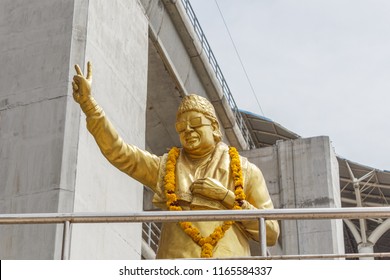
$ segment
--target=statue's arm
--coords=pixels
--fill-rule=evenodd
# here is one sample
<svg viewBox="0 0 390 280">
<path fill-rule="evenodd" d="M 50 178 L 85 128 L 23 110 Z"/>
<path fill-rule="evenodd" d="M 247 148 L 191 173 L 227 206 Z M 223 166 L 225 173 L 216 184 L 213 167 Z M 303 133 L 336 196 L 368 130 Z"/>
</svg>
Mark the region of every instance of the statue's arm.
<svg viewBox="0 0 390 280">
<path fill-rule="evenodd" d="M 273 209 L 274 207 L 271 199 L 263 176 L 261 171 L 254 165 L 249 163 L 248 166 L 245 186 L 244 188 L 246 196 L 246 200 L 243 205 L 243 209 L 251 210 L 260 209 Z M 276 244 L 279 234 L 279 226 L 277 220 L 266 220 L 267 245 L 272 246 Z M 257 221 L 243 221 L 242 224 L 247 232 L 248 232 L 254 240 L 259 240 L 258 223 Z"/>
<path fill-rule="evenodd" d="M 91 94 L 92 72 L 91 63 L 88 62 L 87 69 L 87 75 L 84 77 L 78 64 L 75 67 L 77 74 L 74 76 L 72 84 L 73 90 L 73 96 L 75 100 L 80 106 L 86 116 L 87 124 L 88 129 L 95 139 L 103 155 L 117 168 L 148 187 L 155 191 L 159 170 L 160 158 L 140 149 L 133 145 L 128 144 L 124 142 L 108 119 L 107 119 L 103 110 L 97 103 Z"/>
<path fill-rule="evenodd" d="M 106 117 L 102 109 L 97 105 L 87 116 L 87 127 L 89 131 L 95 139 L 102 153 L 112 165 L 113 165 L 123 172 L 145 185 L 149 187 L 154 191 L 157 184 L 160 158 L 133 145 L 125 143 L 119 135 L 111 123 Z"/>
</svg>

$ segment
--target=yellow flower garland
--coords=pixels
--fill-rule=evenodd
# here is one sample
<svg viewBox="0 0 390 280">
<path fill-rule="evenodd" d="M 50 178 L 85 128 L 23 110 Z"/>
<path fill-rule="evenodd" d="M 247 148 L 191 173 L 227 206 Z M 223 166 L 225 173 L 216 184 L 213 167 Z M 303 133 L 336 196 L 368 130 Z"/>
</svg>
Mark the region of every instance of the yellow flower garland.
<svg viewBox="0 0 390 280">
<path fill-rule="evenodd" d="M 197 228 L 193 226 L 191 222 L 180 222 L 179 224 L 186 234 L 191 237 L 193 241 L 201 247 L 201 258 L 211 258 L 213 255 L 213 250 L 220 239 L 222 239 L 226 231 L 230 228 L 234 221 L 225 221 L 222 225 L 215 228 L 213 232 L 207 237 L 202 236 Z M 177 197 L 175 192 L 176 186 L 175 168 L 180 151 L 177 147 L 174 147 L 169 151 L 166 166 L 166 173 L 164 179 L 165 194 L 167 199 L 166 205 L 170 211 L 180 211 L 183 209 L 178 205 Z M 245 194 L 243 190 L 243 182 L 241 166 L 239 155 L 237 151 L 234 147 L 229 147 L 229 154 L 231 159 L 230 166 L 232 172 L 235 189 L 235 201 L 233 209 L 238 210 L 242 209 L 243 200 L 245 200 Z"/>
</svg>

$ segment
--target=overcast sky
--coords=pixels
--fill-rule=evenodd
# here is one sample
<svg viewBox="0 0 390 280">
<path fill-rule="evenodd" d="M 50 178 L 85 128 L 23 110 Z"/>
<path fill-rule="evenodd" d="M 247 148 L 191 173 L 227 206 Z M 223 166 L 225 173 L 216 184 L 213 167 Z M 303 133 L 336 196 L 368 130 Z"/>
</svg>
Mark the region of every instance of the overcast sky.
<svg viewBox="0 0 390 280">
<path fill-rule="evenodd" d="M 216 0 L 219 6 L 252 84 L 262 109 L 262 113 L 251 90 L 217 7 L 215 0 L 190 0 L 194 10 L 211 46 L 239 108 L 265 116 L 303 137 L 328 135 L 337 154 L 352 161 L 383 170 L 390 170 L 390 1 L 384 0 Z"/>
</svg>

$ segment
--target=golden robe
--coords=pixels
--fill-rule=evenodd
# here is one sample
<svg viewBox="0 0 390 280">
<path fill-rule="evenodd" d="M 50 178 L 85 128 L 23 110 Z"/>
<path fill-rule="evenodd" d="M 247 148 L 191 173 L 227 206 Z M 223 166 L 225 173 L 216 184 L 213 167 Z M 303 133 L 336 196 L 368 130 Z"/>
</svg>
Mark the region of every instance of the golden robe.
<svg viewBox="0 0 390 280">
<path fill-rule="evenodd" d="M 167 153 L 160 157 L 126 143 L 120 137 L 99 106 L 97 106 L 87 112 L 87 128 L 94 137 L 103 155 L 117 168 L 140 182 L 154 191 L 153 203 L 162 209 L 166 210 L 164 187 L 165 166 L 167 158 Z M 211 156 L 195 161 L 187 157 L 182 149 L 176 165 L 176 193 L 179 203 L 183 210 L 200 209 L 226 209 L 220 202 L 199 196 L 193 197 L 190 190 L 191 183 L 200 178 L 211 177 L 221 182 L 223 186 L 234 192 L 234 185 L 230 168 L 230 158 L 227 145 L 219 142 Z M 226 257 L 250 256 L 249 237 L 258 241 L 258 221 L 243 221 L 234 223 L 215 247 L 213 253 L 213 258 Z M 200 258 L 201 249 L 182 229 L 178 223 L 163 223 L 157 258 Z M 240 157 L 242 166 L 244 191 L 246 195 L 246 201 L 244 201 L 243 209 L 273 209 L 273 205 L 271 200 L 261 171 L 244 157 Z M 275 245 L 279 234 L 279 227 L 277 221 L 266 220 L 267 234 L 267 245 Z M 212 233 L 216 227 L 224 222 L 218 221 L 192 222 L 194 226 L 198 228 L 201 234 L 205 237 Z"/>
</svg>

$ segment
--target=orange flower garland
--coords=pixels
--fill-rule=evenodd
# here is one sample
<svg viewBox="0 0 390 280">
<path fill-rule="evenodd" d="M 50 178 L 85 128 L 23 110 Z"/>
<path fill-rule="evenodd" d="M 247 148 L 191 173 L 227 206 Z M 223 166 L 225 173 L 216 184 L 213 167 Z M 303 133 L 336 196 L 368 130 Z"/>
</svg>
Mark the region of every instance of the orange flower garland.
<svg viewBox="0 0 390 280">
<path fill-rule="evenodd" d="M 225 221 L 222 225 L 215 228 L 213 232 L 207 237 L 203 237 L 197 228 L 193 226 L 191 222 L 180 222 L 179 224 L 186 234 L 191 237 L 193 241 L 201 247 L 201 258 L 211 258 L 213 255 L 213 250 L 220 239 L 222 239 L 226 231 L 230 228 L 234 221 Z M 167 199 L 166 205 L 170 211 L 180 211 L 182 210 L 177 201 L 177 197 L 175 193 L 176 185 L 175 169 L 178 157 L 179 157 L 180 151 L 177 147 L 174 147 L 169 151 L 166 166 L 166 173 L 164 179 L 165 194 Z M 235 189 L 235 201 L 233 209 L 238 210 L 242 209 L 242 204 L 245 199 L 245 194 L 243 190 L 243 183 L 241 165 L 239 155 L 237 151 L 234 147 L 229 147 L 229 153 L 231 160 L 230 166 L 232 171 L 233 178 Z"/>
<path fill-rule="evenodd" d="M 243 181 L 241 165 L 239 155 L 237 150 L 233 147 L 229 147 L 229 153 L 231 160 L 230 166 L 232 171 L 233 178 L 235 189 L 235 203 L 233 209 L 241 210 L 242 208 L 243 201 L 245 200 L 245 194 L 243 190 Z"/>
</svg>

